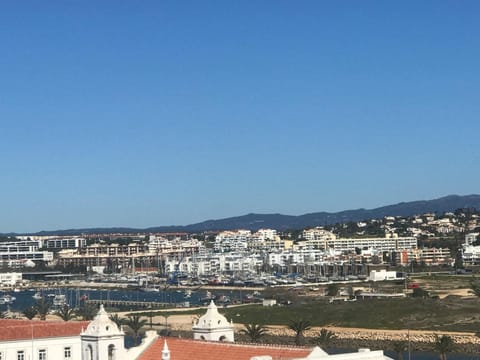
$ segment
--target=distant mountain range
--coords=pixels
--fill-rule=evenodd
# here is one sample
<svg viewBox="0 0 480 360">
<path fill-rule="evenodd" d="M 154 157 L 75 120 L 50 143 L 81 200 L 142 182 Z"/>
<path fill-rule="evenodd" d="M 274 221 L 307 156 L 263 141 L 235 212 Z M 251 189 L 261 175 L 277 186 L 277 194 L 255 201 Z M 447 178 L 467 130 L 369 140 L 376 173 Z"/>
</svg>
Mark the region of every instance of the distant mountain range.
<svg viewBox="0 0 480 360">
<path fill-rule="evenodd" d="M 334 213 L 324 212 L 313 213 L 296 216 L 277 214 L 249 214 L 241 216 L 215 220 L 209 220 L 199 223 L 182 226 L 162 226 L 140 229 L 120 227 L 116 228 L 95 228 L 43 231 L 30 235 L 70 235 L 104 233 L 139 233 L 162 232 L 195 232 L 244 229 L 255 231 L 261 228 L 270 228 L 278 230 L 301 229 L 308 227 L 319 226 L 352 221 L 359 221 L 390 216 L 409 216 L 426 213 L 437 213 L 452 212 L 460 208 L 473 208 L 480 209 L 480 195 L 468 195 L 464 196 L 451 195 L 437 199 L 398 203 L 373 209 L 364 209 L 348 210 Z"/>
</svg>

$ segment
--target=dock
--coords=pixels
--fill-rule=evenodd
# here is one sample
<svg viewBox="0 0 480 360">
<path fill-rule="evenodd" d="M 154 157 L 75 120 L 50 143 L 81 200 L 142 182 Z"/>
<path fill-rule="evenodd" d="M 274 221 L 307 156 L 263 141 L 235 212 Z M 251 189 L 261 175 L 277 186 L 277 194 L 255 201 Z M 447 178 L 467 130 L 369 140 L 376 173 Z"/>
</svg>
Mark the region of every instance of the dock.
<svg viewBox="0 0 480 360">
<path fill-rule="evenodd" d="M 131 306 L 145 308 L 164 308 L 168 306 L 172 306 L 172 303 L 152 302 L 142 301 L 120 300 L 93 300 L 87 299 L 89 300 L 85 300 L 85 303 L 98 305 L 102 304 L 109 307 L 127 307 Z"/>
</svg>

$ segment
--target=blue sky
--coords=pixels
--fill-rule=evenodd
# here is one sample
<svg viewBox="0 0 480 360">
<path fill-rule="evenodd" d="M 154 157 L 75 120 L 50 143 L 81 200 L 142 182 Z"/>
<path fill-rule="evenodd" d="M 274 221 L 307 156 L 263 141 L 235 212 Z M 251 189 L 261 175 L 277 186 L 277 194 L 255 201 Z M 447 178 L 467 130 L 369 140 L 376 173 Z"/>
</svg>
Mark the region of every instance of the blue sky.
<svg viewBox="0 0 480 360">
<path fill-rule="evenodd" d="M 0 185 L 1 191 L 0 232 L 19 232 L 101 226 L 142 227 L 191 223 L 253 212 L 295 214 L 376 206 L 447 195 L 478 193 L 480 109 L 480 3 L 476 1 L 331 1 L 16 1 L 0 3 Z"/>
</svg>

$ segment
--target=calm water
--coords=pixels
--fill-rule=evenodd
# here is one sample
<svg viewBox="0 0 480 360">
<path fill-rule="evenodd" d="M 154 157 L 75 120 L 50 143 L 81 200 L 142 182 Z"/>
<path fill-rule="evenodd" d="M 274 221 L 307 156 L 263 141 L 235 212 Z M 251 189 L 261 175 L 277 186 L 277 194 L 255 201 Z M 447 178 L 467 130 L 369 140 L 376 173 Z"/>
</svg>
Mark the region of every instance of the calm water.
<svg viewBox="0 0 480 360">
<path fill-rule="evenodd" d="M 86 297 L 91 300 L 120 300 L 127 301 L 156 302 L 170 304 L 183 304 L 187 302 L 192 306 L 200 305 L 208 303 L 206 290 L 192 291 L 189 297 L 183 290 L 171 290 L 156 292 L 147 292 L 136 290 L 103 290 L 93 289 L 89 290 L 69 289 L 52 289 L 48 290 L 44 289 L 39 291 L 42 296 L 52 300 L 54 295 L 60 294 L 65 295 L 68 303 L 71 307 L 79 307 L 81 297 Z M 34 305 L 36 301 L 33 297 L 36 291 L 23 291 L 19 292 L 11 292 L 7 293 L 17 298 L 13 304 L 9 305 L 10 309 L 14 311 L 21 311 L 27 307 Z M 254 290 L 225 290 L 220 289 L 216 290 L 210 290 L 210 294 L 220 297 L 222 296 L 230 298 L 232 302 L 239 301 L 247 295 L 252 293 Z M 8 305 L 0 305 L 0 310 L 6 310 Z"/>
</svg>

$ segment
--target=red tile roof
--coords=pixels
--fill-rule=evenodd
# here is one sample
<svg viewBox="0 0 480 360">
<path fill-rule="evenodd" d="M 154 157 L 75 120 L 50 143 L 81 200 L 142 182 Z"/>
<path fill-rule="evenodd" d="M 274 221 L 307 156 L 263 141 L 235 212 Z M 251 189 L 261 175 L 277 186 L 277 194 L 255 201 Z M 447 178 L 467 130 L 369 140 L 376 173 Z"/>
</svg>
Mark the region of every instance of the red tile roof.
<svg viewBox="0 0 480 360">
<path fill-rule="evenodd" d="M 271 356 L 273 360 L 300 358 L 305 357 L 310 353 L 312 349 L 289 347 L 243 344 L 212 342 L 198 340 L 171 338 L 166 338 L 167 344 L 172 360 L 250 360 L 251 357 L 258 356 Z M 165 338 L 159 338 L 148 348 L 141 354 L 138 360 L 160 360 Z"/>
<path fill-rule="evenodd" d="M 39 321 L 20 320 L 0 319 L 0 341 L 4 341 L 37 338 L 57 337 L 74 336 L 79 336 L 82 329 L 86 329 L 89 323 L 89 321 Z"/>
</svg>

